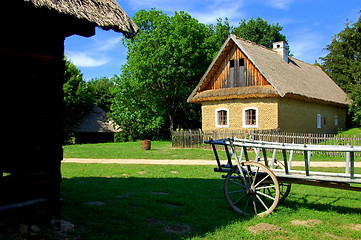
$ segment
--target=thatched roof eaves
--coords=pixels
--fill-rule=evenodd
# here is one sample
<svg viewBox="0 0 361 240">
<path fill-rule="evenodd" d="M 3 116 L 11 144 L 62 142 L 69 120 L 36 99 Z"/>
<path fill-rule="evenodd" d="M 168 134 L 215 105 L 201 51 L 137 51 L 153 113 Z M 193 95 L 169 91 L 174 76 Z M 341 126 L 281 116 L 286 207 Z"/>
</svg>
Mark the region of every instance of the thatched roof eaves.
<svg viewBox="0 0 361 240">
<path fill-rule="evenodd" d="M 25 2 L 29 2 L 33 4 L 36 8 L 46 8 L 50 10 L 53 10 L 61 14 L 67 15 L 90 22 L 100 27 L 105 30 L 112 29 L 117 32 L 121 32 L 128 38 L 133 38 L 138 30 L 138 28 L 135 24 L 115 0 L 24 0 Z"/>
<path fill-rule="evenodd" d="M 205 88 L 210 80 L 215 68 L 217 68 L 219 61 L 222 61 L 222 57 L 229 51 L 230 47 L 234 44 L 241 50 L 254 65 L 255 67 L 265 78 L 269 82 L 280 97 L 291 96 L 299 96 L 330 103 L 345 105 L 350 103 L 346 93 L 323 71 L 320 67 L 306 63 L 294 58 L 290 57 L 288 63 L 284 61 L 282 57 L 277 52 L 260 45 L 238 37 L 232 34 L 225 42 L 221 48 L 218 54 L 213 61 L 188 99 L 188 102 L 195 102 L 194 99 L 205 90 Z M 198 97 L 198 103 L 200 98 Z"/>
<path fill-rule="evenodd" d="M 195 96 L 189 101 L 192 103 L 198 103 L 208 101 L 216 101 L 236 99 L 262 98 L 275 97 L 279 96 L 278 92 L 271 86 L 267 85 L 263 86 L 249 87 L 225 88 L 218 89 L 203 91 Z"/>
</svg>

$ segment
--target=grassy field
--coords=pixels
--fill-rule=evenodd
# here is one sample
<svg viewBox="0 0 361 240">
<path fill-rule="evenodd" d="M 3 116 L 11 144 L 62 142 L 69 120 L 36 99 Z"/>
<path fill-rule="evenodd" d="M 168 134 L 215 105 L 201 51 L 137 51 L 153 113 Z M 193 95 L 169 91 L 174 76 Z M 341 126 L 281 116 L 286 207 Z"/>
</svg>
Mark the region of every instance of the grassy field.
<svg viewBox="0 0 361 240">
<path fill-rule="evenodd" d="M 215 160 L 212 149 L 188 149 L 172 148 L 171 141 L 153 141 L 151 150 L 142 150 L 140 142 L 109 143 L 95 144 L 70 145 L 64 146 L 64 158 L 87 158 L 110 159 L 188 159 Z M 312 161 L 345 161 L 345 157 L 339 156 L 328 156 L 317 154 L 312 155 Z M 304 161 L 303 156 L 295 154 L 292 160 L 300 161 Z M 254 159 L 255 155 L 253 151 L 249 151 L 250 159 Z M 282 155 L 278 154 L 275 158 L 279 159 L 283 159 Z M 225 154 L 220 154 L 221 159 L 226 159 Z M 355 161 L 360 161 L 361 157 L 355 157 Z M 269 152 L 268 156 L 271 157 L 273 153 Z"/>
<path fill-rule="evenodd" d="M 165 166 L 143 165 L 79 164 L 63 163 L 62 170 L 64 179 L 62 185 L 62 195 L 64 199 L 63 218 L 76 225 L 75 234 L 86 240 L 113 239 L 206 239 L 303 239 L 361 239 L 361 192 L 352 192 L 340 190 L 299 185 L 293 185 L 291 193 L 282 206 L 278 206 L 275 212 L 263 218 L 254 217 L 248 218 L 238 215 L 229 208 L 223 196 L 223 181 L 220 173 L 214 173 L 211 166 Z"/>
<path fill-rule="evenodd" d="M 361 135 L 361 128 L 354 128 L 350 129 L 346 131 L 341 132 L 339 135 L 354 135 L 358 136 L 356 135 Z"/>
<path fill-rule="evenodd" d="M 140 142 L 107 143 L 99 144 L 93 144 L 71 145 L 64 146 L 64 158 L 90 158 L 123 159 L 203 159 L 207 160 L 214 159 L 212 150 L 198 149 L 182 149 L 172 148 L 170 141 L 152 141 L 152 146 L 151 150 L 142 150 Z"/>
</svg>

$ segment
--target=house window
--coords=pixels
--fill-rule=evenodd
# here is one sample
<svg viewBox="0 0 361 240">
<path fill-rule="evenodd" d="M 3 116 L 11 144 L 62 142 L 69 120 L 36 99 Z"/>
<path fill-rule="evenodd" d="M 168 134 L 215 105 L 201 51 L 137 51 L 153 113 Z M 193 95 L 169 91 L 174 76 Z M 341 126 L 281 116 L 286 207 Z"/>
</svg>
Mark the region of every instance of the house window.
<svg viewBox="0 0 361 240">
<path fill-rule="evenodd" d="M 334 119 L 334 125 L 337 126 L 338 126 L 338 116 L 335 116 Z"/>
<path fill-rule="evenodd" d="M 245 66 L 244 58 L 240 58 L 239 61 L 239 66 L 241 67 Z"/>
<path fill-rule="evenodd" d="M 258 128 L 258 108 L 254 107 L 251 107 L 243 109 L 243 128 Z"/>
<path fill-rule="evenodd" d="M 322 126 L 322 118 L 321 114 L 317 114 L 317 128 L 321 128 Z"/>
<path fill-rule="evenodd" d="M 235 64 L 235 60 L 230 60 L 230 68 L 234 68 Z"/>
<path fill-rule="evenodd" d="M 215 113 L 216 119 L 216 127 L 221 127 L 219 128 L 225 127 L 229 127 L 229 110 L 224 108 L 220 109 L 217 109 Z"/>
</svg>

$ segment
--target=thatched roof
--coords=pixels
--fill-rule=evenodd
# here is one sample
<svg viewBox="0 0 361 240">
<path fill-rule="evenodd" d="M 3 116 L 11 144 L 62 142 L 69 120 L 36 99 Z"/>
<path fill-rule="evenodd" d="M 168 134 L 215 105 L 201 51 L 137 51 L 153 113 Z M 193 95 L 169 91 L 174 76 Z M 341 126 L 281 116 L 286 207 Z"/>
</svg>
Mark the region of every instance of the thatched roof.
<svg viewBox="0 0 361 240">
<path fill-rule="evenodd" d="M 29 2 L 33 4 L 36 8 L 47 8 L 55 11 L 61 14 L 72 16 L 95 24 L 105 30 L 112 29 L 117 32 L 122 32 L 126 37 L 130 38 L 134 36 L 137 32 L 138 28 L 130 18 L 125 12 L 117 3 L 115 0 L 24 0 L 25 2 Z"/>
<path fill-rule="evenodd" d="M 271 86 L 267 85 L 265 86 L 243 87 L 229 88 L 225 88 L 210 90 L 203 91 L 195 95 L 192 99 L 192 103 L 207 101 L 238 99 L 260 98 L 271 97 L 277 97 L 279 93 Z"/>
<path fill-rule="evenodd" d="M 214 73 L 214 68 L 218 66 L 221 59 L 229 49 L 230 43 L 233 41 L 237 46 L 255 66 L 271 85 L 276 93 L 281 97 L 290 96 L 299 96 L 338 104 L 347 105 L 349 101 L 346 94 L 320 67 L 306 63 L 294 58 L 290 57 L 288 63 L 284 61 L 282 57 L 276 52 L 263 46 L 254 43 L 231 34 L 228 38 L 193 92 L 188 99 L 189 102 L 196 102 L 207 101 L 207 98 L 201 99 L 202 93 L 211 78 L 207 75 Z M 239 92 L 239 94 L 247 94 L 247 92 Z M 213 92 L 218 90 L 209 90 Z"/>
<path fill-rule="evenodd" d="M 114 132 L 120 132 L 120 131 L 119 127 L 114 124 L 107 116 L 106 112 L 100 108 L 96 106 L 93 106 L 93 107 L 89 113 L 73 128 L 74 133 L 75 132 L 103 132 L 107 133 Z"/>
</svg>

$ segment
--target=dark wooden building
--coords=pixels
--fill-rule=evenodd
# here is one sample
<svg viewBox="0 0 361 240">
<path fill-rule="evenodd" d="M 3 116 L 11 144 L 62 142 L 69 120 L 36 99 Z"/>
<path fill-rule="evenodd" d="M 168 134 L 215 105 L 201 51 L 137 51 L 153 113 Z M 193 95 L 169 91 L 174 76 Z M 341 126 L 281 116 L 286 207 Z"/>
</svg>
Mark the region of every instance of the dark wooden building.
<svg viewBox="0 0 361 240">
<path fill-rule="evenodd" d="M 75 137 L 75 144 L 95 143 L 114 142 L 114 134 L 121 131 L 119 127 L 108 117 L 106 112 L 102 109 L 97 106 L 93 106 L 91 110 L 86 115 L 82 120 L 77 123 L 73 130 Z"/>
<path fill-rule="evenodd" d="M 3 110 L 3 124 L 0 164 L 0 218 L 13 214 L 6 214 L 16 210 L 21 212 L 29 206 L 43 204 L 48 216 L 56 214 L 59 208 L 61 173 L 60 167 L 63 156 L 62 146 L 63 140 L 62 114 L 63 108 L 64 44 L 65 38 L 74 34 L 89 37 L 95 34 L 95 27 L 99 26 L 106 30 L 112 29 L 117 32 L 121 32 L 127 37 L 133 37 L 137 31 L 137 27 L 114 0 L 2 0 L 0 10 L 1 33 L 0 42 L 0 57 L 1 99 Z"/>
</svg>

